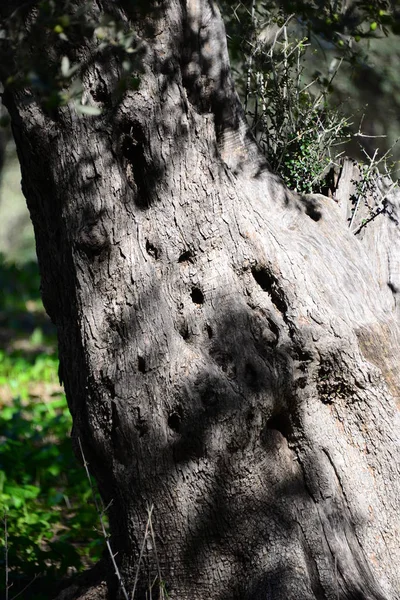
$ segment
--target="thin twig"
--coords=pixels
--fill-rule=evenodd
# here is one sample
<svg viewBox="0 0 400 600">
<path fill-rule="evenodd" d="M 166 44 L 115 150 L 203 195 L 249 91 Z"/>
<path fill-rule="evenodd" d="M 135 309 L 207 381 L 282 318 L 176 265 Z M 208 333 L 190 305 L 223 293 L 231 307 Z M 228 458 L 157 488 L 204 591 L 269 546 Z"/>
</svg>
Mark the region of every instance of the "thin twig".
<svg viewBox="0 0 400 600">
<path fill-rule="evenodd" d="M 162 578 L 160 565 L 158 557 L 155 536 L 152 521 L 152 516 L 154 507 L 153 505 L 147 509 L 148 515 L 147 521 L 142 544 L 139 556 L 131 598 L 133 600 L 136 590 L 139 577 L 140 568 L 142 561 L 147 540 L 150 536 L 155 557 L 157 570 L 157 574 L 152 583 L 149 580 L 149 586 L 150 598 L 152 598 L 152 591 L 157 580 L 159 585 L 159 600 L 165 600 L 166 597 L 164 588 L 162 584 Z"/>
<path fill-rule="evenodd" d="M 385 212 L 386 206 L 385 206 L 378 208 L 371 216 L 362 223 L 359 227 L 351 232 L 355 234 L 353 235 L 357 235 L 361 230 L 378 216 L 383 213 Z"/>
<path fill-rule="evenodd" d="M 20 596 L 33 584 L 35 580 L 39 577 L 40 573 L 39 574 L 35 574 L 32 580 L 19 592 L 10 599 L 13 600 L 14 600 Z"/>
<path fill-rule="evenodd" d="M 353 137 L 359 137 L 371 139 L 380 138 L 385 138 L 388 136 L 384 134 L 382 135 L 372 135 L 364 134 L 360 132 L 357 132 L 353 134 Z"/>
<path fill-rule="evenodd" d="M 5 543 L 5 547 L 4 551 L 5 555 L 5 600 L 8 600 L 9 596 L 9 585 L 8 576 L 9 572 L 8 565 L 8 540 L 7 519 L 7 514 L 5 511 L 4 516 L 4 527 Z"/>
<path fill-rule="evenodd" d="M 152 505 L 148 512 L 148 519 L 147 521 L 144 535 L 141 549 L 136 570 L 135 578 L 131 598 L 131 600 L 133 600 L 135 595 L 136 587 L 138 582 L 140 566 L 142 561 L 143 556 L 146 542 L 150 525 L 150 520 L 153 509 Z"/>
<path fill-rule="evenodd" d="M 284 43 L 284 72 L 288 74 L 288 52 L 287 54 L 288 46 L 287 28 L 285 25 L 283 29 Z M 285 76 L 285 79 L 283 83 L 283 98 L 286 99 L 288 94 L 287 89 L 287 79 Z M 288 106 L 289 110 L 289 114 L 291 114 L 290 109 Z"/>
<path fill-rule="evenodd" d="M 273 43 L 272 44 L 269 53 L 271 57 L 272 57 L 274 50 L 274 48 L 283 30 L 284 30 L 295 15 L 293 14 L 292 14 L 288 16 L 286 20 L 283 24 L 276 32 Z"/>
<path fill-rule="evenodd" d="M 247 112 L 248 101 L 250 94 L 251 84 L 251 80 L 253 65 L 253 57 L 256 51 L 255 49 L 250 52 L 248 63 L 247 76 L 246 86 L 245 101 L 245 112 Z M 255 23 L 255 0 L 252 0 L 251 18 L 252 32 L 252 37 L 254 37 L 256 28 Z"/>
<path fill-rule="evenodd" d="M 361 230 L 378 216 L 386 211 L 386 200 L 393 190 L 398 186 L 398 182 L 392 182 L 392 184 L 384 194 L 377 185 L 377 190 L 380 195 L 382 205 L 377 207 L 375 211 L 370 214 L 369 218 L 365 219 L 359 226 L 359 227 L 352 231 L 356 236 Z"/>
<path fill-rule="evenodd" d="M 152 538 L 154 552 L 155 556 L 158 575 L 160 590 L 160 598 L 164 598 L 164 594 L 161 588 L 161 584 L 162 580 L 161 571 L 160 565 L 158 557 L 156 544 L 154 532 L 151 517 L 152 515 L 153 505 L 149 511 L 148 509 L 148 518 L 150 525 L 151 538 Z"/>
<path fill-rule="evenodd" d="M 370 162 L 363 175 L 363 182 L 357 199 L 357 203 L 349 225 L 350 231 L 356 235 L 369 223 L 374 220 L 377 216 L 385 211 L 385 206 L 384 202 L 387 197 L 397 185 L 397 182 L 393 182 L 389 189 L 384 194 L 376 184 L 376 187 L 384 207 L 377 207 L 375 211 L 370 214 L 369 218 L 365 219 L 358 227 L 352 230 L 352 226 L 366 185 L 370 179 L 372 171 L 376 173 L 376 183 L 379 177 L 378 165 L 383 162 L 383 163 L 387 172 L 387 166 L 386 162 L 390 152 L 398 140 L 396 140 L 394 144 L 386 151 L 384 155 L 377 160 L 376 157 L 379 149 L 375 150 L 374 154 L 371 158 L 365 148 L 362 149 L 364 153 L 368 158 Z"/>
<path fill-rule="evenodd" d="M 351 218 L 349 226 L 350 231 L 352 232 L 352 226 L 359 208 L 363 193 L 370 175 L 373 169 L 376 165 L 376 156 L 378 152 L 378 149 L 376 149 L 372 158 L 370 159 L 371 161 L 370 165 L 368 166 L 363 178 L 361 188 L 357 196 L 357 200 L 356 205 Z"/>
<path fill-rule="evenodd" d="M 109 536 L 106 529 L 103 518 L 104 512 L 104 508 L 100 506 L 100 505 L 97 499 L 95 489 L 93 485 L 88 466 L 83 450 L 80 438 L 78 436 L 78 441 L 83 461 L 84 466 L 89 483 L 92 495 L 101 526 L 102 533 L 114 568 L 115 574 L 117 577 L 121 587 L 125 600 L 129 600 L 129 596 L 124 585 L 118 566 L 115 560 L 116 554 L 113 553 L 111 547 L 109 540 Z"/>
</svg>

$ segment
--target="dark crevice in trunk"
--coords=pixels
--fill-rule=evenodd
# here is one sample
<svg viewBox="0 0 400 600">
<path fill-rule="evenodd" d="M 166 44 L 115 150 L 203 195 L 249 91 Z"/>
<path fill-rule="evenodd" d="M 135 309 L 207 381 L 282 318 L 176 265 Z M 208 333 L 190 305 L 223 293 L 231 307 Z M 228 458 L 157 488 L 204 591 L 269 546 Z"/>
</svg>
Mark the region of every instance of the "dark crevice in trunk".
<svg viewBox="0 0 400 600">
<path fill-rule="evenodd" d="M 272 302 L 283 315 L 286 315 L 288 309 L 288 305 L 282 288 L 277 278 L 268 268 L 258 266 L 252 268 L 252 273 L 255 280 L 262 289 L 270 294 Z"/>
<path fill-rule="evenodd" d="M 290 438 L 292 431 L 292 427 L 288 415 L 284 413 L 279 413 L 281 414 L 276 414 L 269 418 L 267 422 L 267 428 L 276 430 L 280 432 L 286 439 Z"/>
<path fill-rule="evenodd" d="M 310 583 L 315 599 L 316 600 L 328 600 L 328 597 L 325 592 L 320 578 L 319 570 L 318 565 L 313 555 L 312 550 L 309 545 L 301 524 L 299 524 L 299 530 L 300 534 L 301 542 L 303 546 L 305 559 L 310 579 Z"/>
</svg>

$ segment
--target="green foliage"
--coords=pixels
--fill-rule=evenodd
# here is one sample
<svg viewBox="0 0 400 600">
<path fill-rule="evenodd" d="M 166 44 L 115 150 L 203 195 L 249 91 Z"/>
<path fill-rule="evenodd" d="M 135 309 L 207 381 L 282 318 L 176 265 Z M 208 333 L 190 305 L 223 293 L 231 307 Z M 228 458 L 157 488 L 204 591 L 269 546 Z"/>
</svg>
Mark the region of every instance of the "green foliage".
<svg viewBox="0 0 400 600">
<path fill-rule="evenodd" d="M 8 542 L 8 561 L 13 579 L 32 578 L 38 574 L 47 578 L 65 575 L 71 567 L 79 570 L 87 563 L 99 557 L 102 549 L 101 539 L 92 529 L 98 518 L 89 502 L 91 493 L 83 472 L 73 455 L 68 435 L 71 427 L 71 419 L 63 396 L 57 396 L 44 403 L 30 398 L 26 403 L 17 397 L 11 406 L 2 408 L 0 419 L 0 434 L 4 440 L 0 450 L 0 511 L 6 514 L 9 537 Z"/>
<path fill-rule="evenodd" d="M 383 154 L 393 142 L 395 123 L 397 70 L 388 71 L 394 48 L 394 33 L 399 21 L 400 12 L 396 3 L 384 0 L 375 2 L 330 2 L 257 0 L 234 2 L 223 0 L 222 4 L 228 35 L 228 42 L 237 88 L 245 106 L 248 119 L 254 134 L 274 170 L 283 177 L 288 186 L 301 192 L 323 192 L 327 189 L 324 180 L 325 175 L 340 153 L 338 143 L 349 142 L 350 153 L 360 159 L 364 148 L 374 153 L 376 141 L 357 134 L 350 121 L 359 121 L 363 112 L 367 113 L 365 133 L 374 134 L 377 123 L 382 121 L 383 129 L 379 133 L 388 132 L 388 140 L 383 139 L 379 141 Z M 377 51 L 387 46 L 389 57 L 382 57 L 381 64 L 373 64 Z M 382 103 L 386 93 L 386 108 L 382 110 L 376 103 Z M 350 100 L 349 96 L 359 93 L 359 102 Z M 392 44 L 383 40 L 386 35 L 391 36 Z M 369 100 L 371 105 L 367 108 L 362 104 Z M 367 90 L 361 84 L 368 81 Z M 393 57 L 393 67 L 397 64 Z"/>
<path fill-rule="evenodd" d="M 58 383 L 58 360 L 56 355 L 54 334 L 37 326 L 31 330 L 27 306 L 39 309 L 37 265 L 31 264 L 26 267 L 0 264 L 0 281 L 7 293 L 1 300 L 0 308 L 3 314 L 13 315 L 16 341 L 24 340 L 23 349 L 13 349 L 13 340 L 9 340 L 6 348 L 0 351 L 0 513 L 7 520 L 9 583 L 13 584 L 12 595 L 32 581 L 29 597 L 38 600 L 47 596 L 40 595 L 39 590 L 55 584 L 64 575 L 81 570 L 99 558 L 103 550 L 104 540 L 95 530 L 98 518 L 91 500 L 91 491 L 84 471 L 75 458 L 69 437 L 72 423 L 63 392 Z M 2 552 L 0 563 L 4 572 L 5 558 Z M 4 589 L 5 578 L 0 580 L 0 589 Z M 1 543 L 4 549 L 4 535 Z"/>
<path fill-rule="evenodd" d="M 221 4 L 225 13 L 228 17 L 230 26 L 233 13 L 236 19 L 246 26 L 247 17 L 253 9 L 269 14 L 274 13 L 279 9 L 282 14 L 292 15 L 303 24 L 307 31 L 337 45 L 341 50 L 349 49 L 351 54 L 351 40 L 374 38 L 379 35 L 400 34 L 400 10 L 397 0 L 340 0 L 330 0 L 322 2 L 317 0 L 258 0 L 239 2 L 235 0 L 222 0 Z"/>
<path fill-rule="evenodd" d="M 286 35 L 282 42 L 282 49 L 271 48 L 269 54 L 272 64 L 270 70 L 265 70 L 266 61 L 259 62 L 256 68 L 255 88 L 253 93 L 255 97 L 255 110 L 249 112 L 255 134 L 269 161 L 273 170 L 279 173 L 290 188 L 302 193 L 319 192 L 324 185 L 324 176 L 336 158 L 336 146 L 346 139 L 348 128 L 348 121 L 336 110 L 329 105 L 330 89 L 333 77 L 328 80 L 317 78 L 308 83 L 304 81 L 302 64 L 308 47 L 301 41 L 288 42 Z"/>
<path fill-rule="evenodd" d="M 0 298 L 0 311 L 6 311 L 8 319 L 11 313 L 27 311 L 26 304 L 29 300 L 34 303 L 36 307 L 41 307 L 40 292 L 40 280 L 37 263 L 32 261 L 21 266 L 13 263 L 8 263 L 5 259 L 0 253 L 0 287 L 1 291 Z"/>
<path fill-rule="evenodd" d="M 35 382 L 39 382 L 57 384 L 57 375 L 58 361 L 55 355 L 40 354 L 26 355 L 26 352 L 17 351 L 10 353 L 6 353 L 0 349 L 0 385 L 8 385 L 19 393 L 17 398 L 28 399 L 29 391 L 26 386 L 30 383 Z M 43 334 L 39 328 L 34 330 L 34 332 L 31 337 L 32 346 L 40 345 L 43 339 Z"/>
<path fill-rule="evenodd" d="M 294 13 L 303 19 L 314 33 L 322 35 L 327 39 L 337 42 L 348 36 L 362 38 L 370 37 L 378 30 L 387 35 L 391 32 L 398 34 L 399 11 L 394 0 L 353 0 L 349 2 L 345 0 L 322 2 L 310 0 L 284 0 L 282 4 L 287 13 Z"/>
<path fill-rule="evenodd" d="M 359 176 L 354 182 L 355 193 L 351 198 L 353 206 L 352 214 L 349 220 L 349 227 L 351 232 L 357 235 L 373 220 L 386 211 L 387 199 L 393 190 L 398 187 L 399 182 L 393 180 L 394 166 L 388 162 L 391 157 L 390 149 L 382 156 L 378 158 L 378 150 L 376 149 L 373 156 L 369 156 L 365 153 L 367 157 L 367 162 L 358 164 Z M 361 212 L 361 221 L 358 213 Z"/>
<path fill-rule="evenodd" d="M 143 49 L 136 35 L 123 20 L 114 19 L 108 15 L 100 15 L 91 2 L 77 3 L 70 0 L 41 0 L 33 12 L 29 6 L 24 6 L 14 12 L 12 16 L 0 24 L 0 41 L 4 39 L 13 53 L 5 80 L 6 88 L 29 89 L 31 93 L 27 95 L 27 101 L 32 100 L 39 101 L 44 110 L 52 114 L 59 109 L 68 105 L 73 108 L 80 114 L 87 116 L 96 116 L 102 113 L 101 101 L 97 97 L 84 94 L 83 82 L 97 61 L 101 71 L 105 58 L 110 56 L 110 50 L 113 55 L 113 69 L 120 71 L 119 90 L 110 90 L 109 100 L 127 89 L 136 89 L 139 81 L 138 74 L 142 67 L 142 55 Z M 27 11 L 29 12 L 29 27 L 26 27 Z M 47 48 L 48 52 L 42 53 L 43 46 Z M 93 54 L 87 52 L 89 45 Z"/>
<path fill-rule="evenodd" d="M 336 70 L 324 77 L 320 72 L 311 79 L 307 78 L 304 66 L 311 48 L 307 38 L 296 39 L 296 31 L 291 24 L 292 18 L 279 10 L 266 13 L 264 5 L 258 10 L 255 2 L 249 20 L 247 42 L 244 46 L 246 61 L 236 72 L 237 85 L 244 99 L 245 110 L 254 135 L 274 171 L 281 175 L 288 187 L 302 193 L 318 192 L 324 188 L 324 177 L 338 154 L 336 146 L 348 136 L 348 121 L 329 102 Z"/>
</svg>

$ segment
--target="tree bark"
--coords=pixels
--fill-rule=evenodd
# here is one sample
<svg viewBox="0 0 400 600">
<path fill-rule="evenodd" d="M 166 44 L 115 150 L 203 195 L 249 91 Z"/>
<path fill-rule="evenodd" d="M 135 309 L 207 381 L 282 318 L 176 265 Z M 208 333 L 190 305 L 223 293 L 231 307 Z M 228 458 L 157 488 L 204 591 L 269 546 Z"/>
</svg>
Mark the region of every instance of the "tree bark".
<svg viewBox="0 0 400 600">
<path fill-rule="evenodd" d="M 7 141 L 7 133 L 4 125 L 0 124 L 0 183 L 1 181 L 2 175 L 5 157 L 5 153 Z M 6 113 L 0 99 L 0 120 L 6 117 Z M 0 202 L 2 200 L 0 196 Z"/>
<path fill-rule="evenodd" d="M 383 250 L 378 243 L 364 246 L 348 229 L 338 204 L 324 196 L 302 198 L 289 191 L 271 171 L 249 134 L 231 79 L 223 25 L 215 4 L 208 0 L 171 0 L 138 22 L 128 2 L 97 2 L 100 11 L 114 11 L 140 34 L 145 51 L 139 89 L 117 96 L 114 89 L 122 70 L 115 54 L 96 53 L 95 42 L 86 39 L 75 51 L 88 61 L 83 81 L 88 101 L 104 110 L 99 117 L 79 117 L 70 105 L 47 115 L 29 91 L 9 91 L 5 98 L 11 117 L 22 170 L 22 186 L 34 224 L 45 308 L 58 328 L 60 369 L 74 423 L 72 437 L 79 456 L 79 439 L 109 513 L 112 546 L 126 590 L 130 595 L 139 572 L 135 598 L 144 599 L 165 585 L 171 600 L 273 600 L 394 600 L 400 597 L 398 403 L 399 397 L 397 289 L 378 277 L 375 256 Z M 104 573 L 108 598 L 124 597 L 111 569 Z M 146 537 L 141 564 L 137 571 L 150 506 L 154 536 Z M 399 239 L 398 222 L 390 221 L 392 239 Z M 70 597 L 94 597 L 75 590 Z"/>
</svg>

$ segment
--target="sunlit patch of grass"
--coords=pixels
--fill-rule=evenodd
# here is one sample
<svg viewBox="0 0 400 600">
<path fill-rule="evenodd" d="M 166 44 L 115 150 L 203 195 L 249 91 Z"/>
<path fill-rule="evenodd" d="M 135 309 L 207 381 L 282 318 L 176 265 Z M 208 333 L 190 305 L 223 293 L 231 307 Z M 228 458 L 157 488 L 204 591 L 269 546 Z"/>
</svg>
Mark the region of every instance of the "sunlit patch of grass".
<svg viewBox="0 0 400 600">
<path fill-rule="evenodd" d="M 46 354 L 42 353 L 25 355 L 23 351 L 15 351 L 9 354 L 0 349 L 0 400 L 4 405 L 8 404 L 17 398 L 21 401 L 26 402 L 38 398 L 43 401 L 48 400 L 55 394 L 59 394 L 63 391 L 58 381 L 58 360 L 56 354 Z"/>
</svg>

